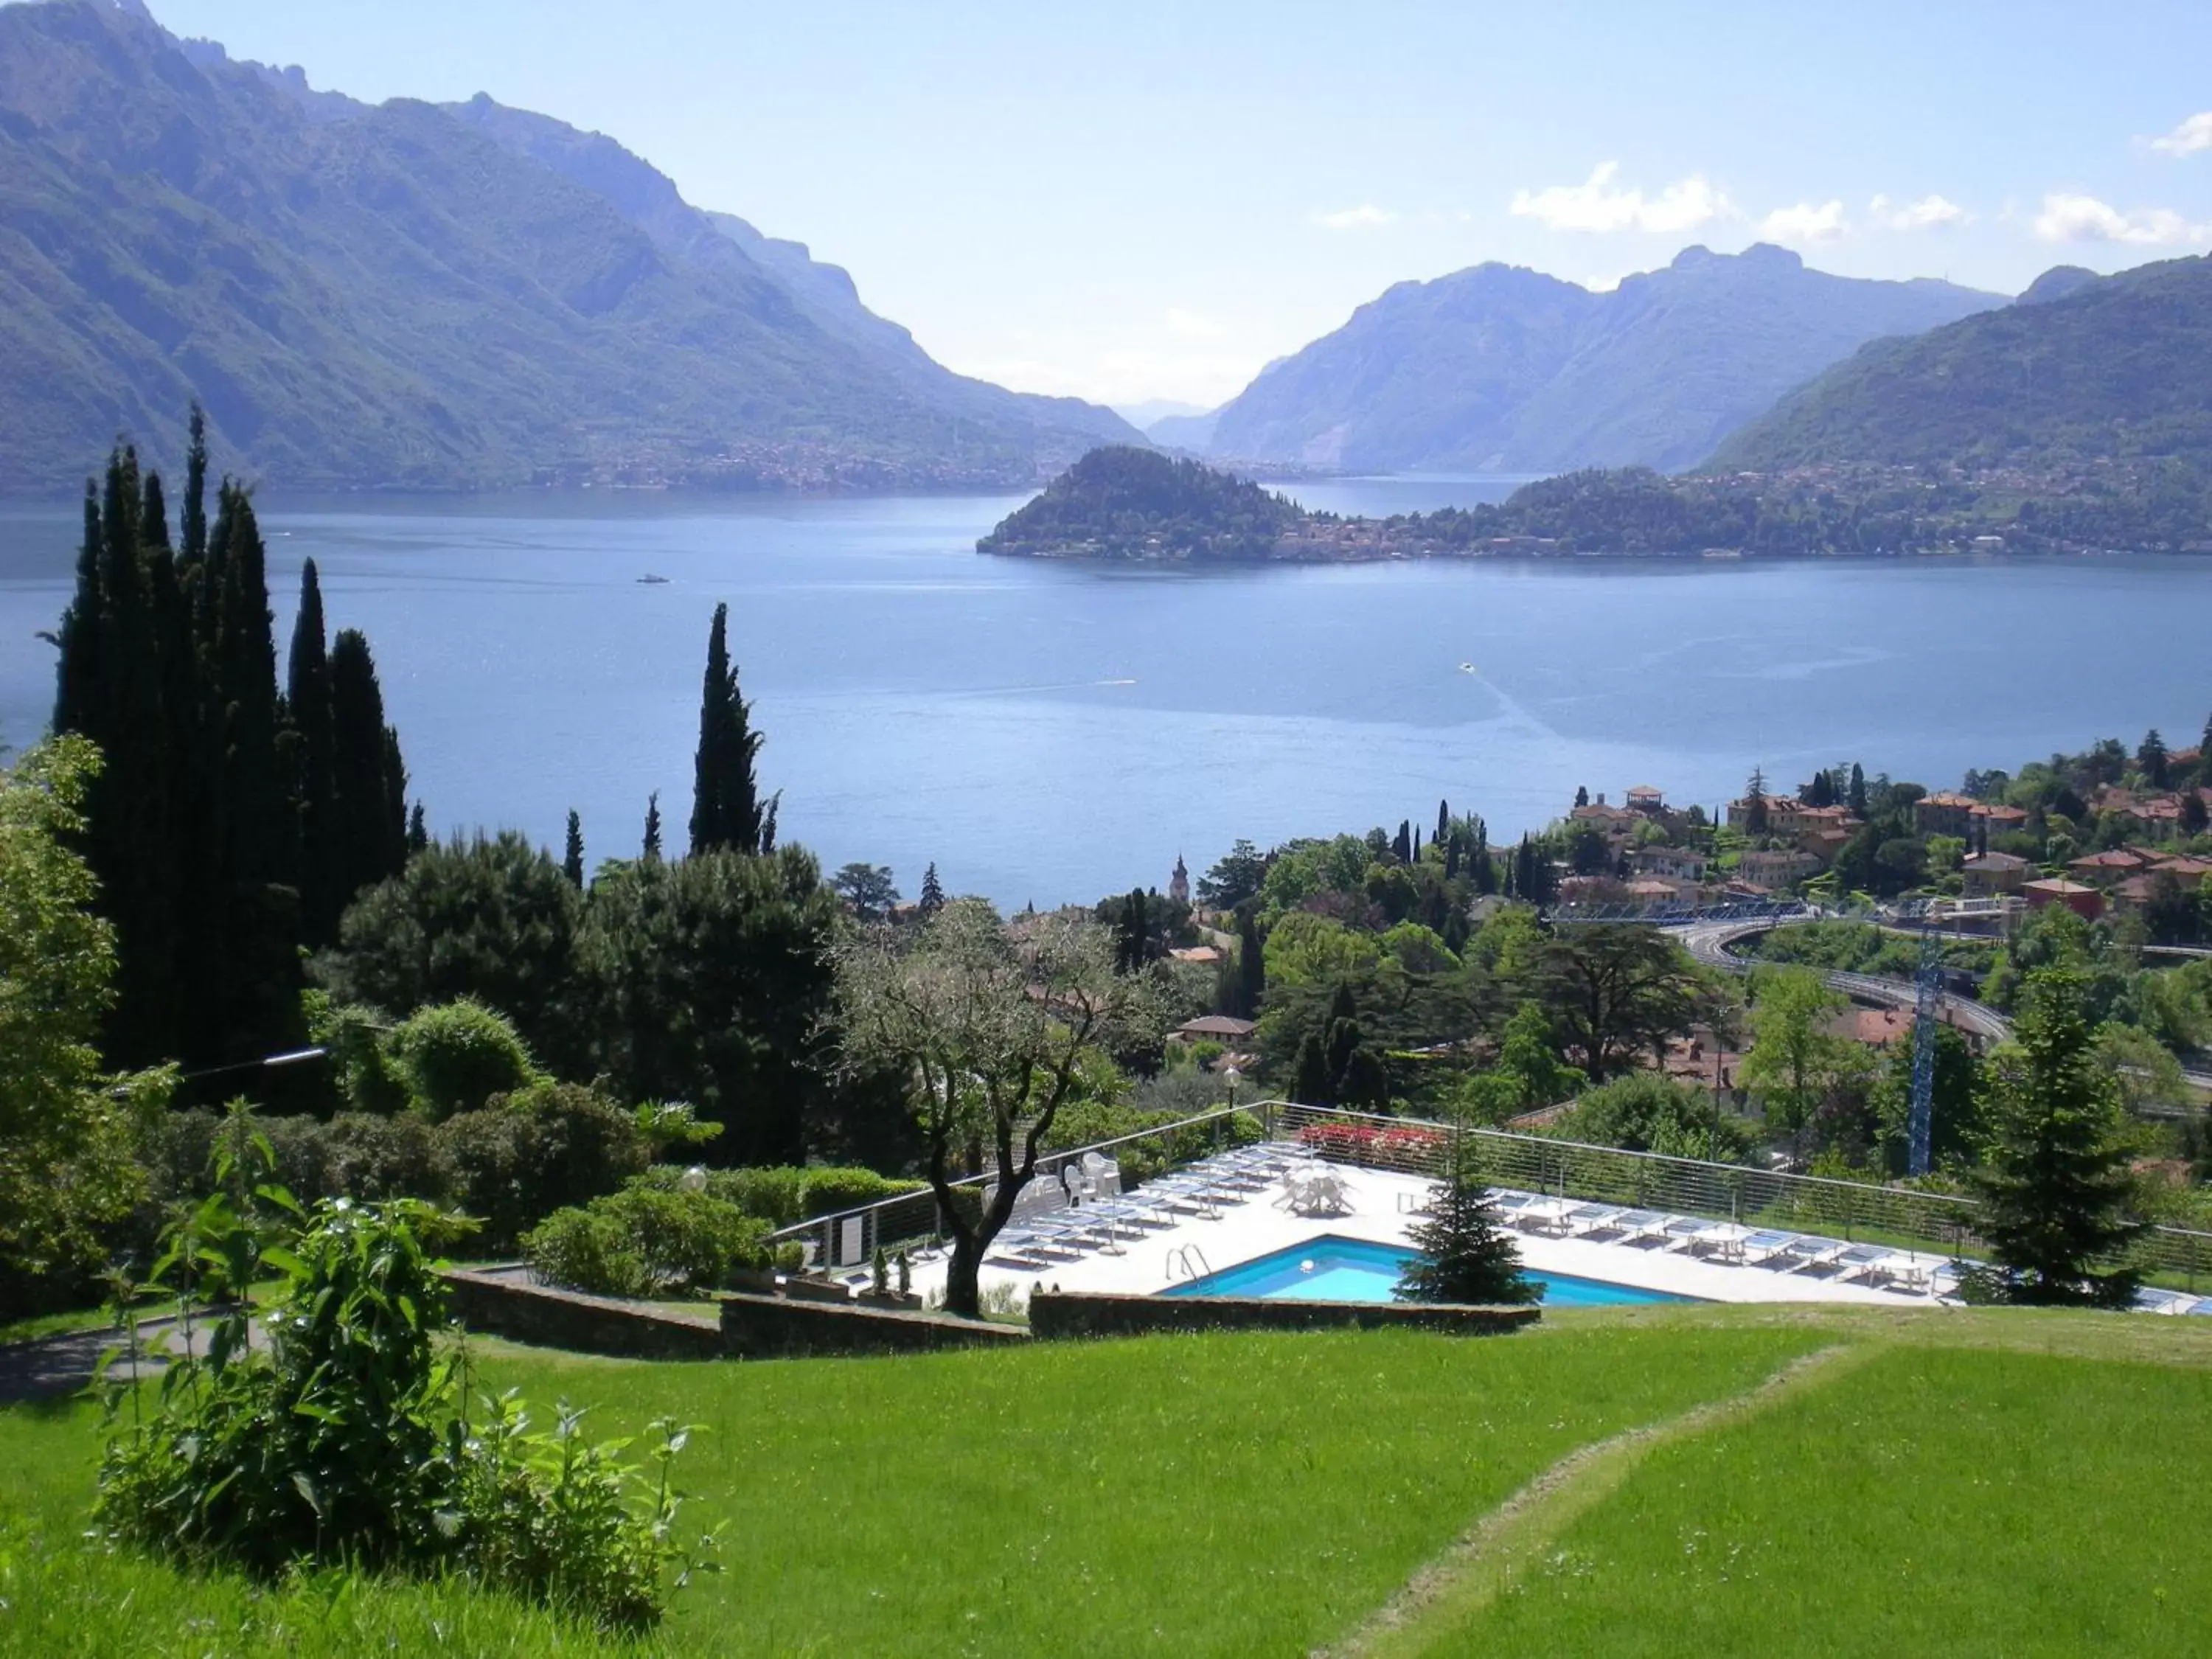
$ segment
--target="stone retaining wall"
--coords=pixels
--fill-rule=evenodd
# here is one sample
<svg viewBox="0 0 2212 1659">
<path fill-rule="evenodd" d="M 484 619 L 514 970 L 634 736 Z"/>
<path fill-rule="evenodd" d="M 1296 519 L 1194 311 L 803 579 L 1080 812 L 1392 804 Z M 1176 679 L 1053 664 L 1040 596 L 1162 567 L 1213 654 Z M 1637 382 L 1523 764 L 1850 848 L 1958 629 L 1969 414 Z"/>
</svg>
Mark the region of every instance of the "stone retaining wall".
<svg viewBox="0 0 2212 1659">
<path fill-rule="evenodd" d="M 530 1343 L 610 1356 L 668 1359 L 718 1358 L 725 1351 L 722 1334 L 707 1317 L 693 1319 L 630 1303 L 529 1284 L 524 1280 L 450 1268 L 443 1273 L 450 1310 L 473 1330 Z"/>
<path fill-rule="evenodd" d="M 1028 1341 L 1030 1334 L 1019 1327 L 990 1324 L 941 1315 L 869 1306 L 855 1301 L 840 1304 L 758 1295 L 729 1295 L 720 1303 L 721 1336 L 729 1354 L 750 1358 L 907 1352 L 954 1347 L 1001 1346 Z"/>
<path fill-rule="evenodd" d="M 1325 1302 L 1218 1297 L 1165 1297 L 1049 1291 L 1040 1288 L 1030 1298 L 1030 1329 L 1040 1339 L 1085 1338 L 1222 1329 L 1417 1328 L 1463 1335 L 1497 1334 L 1535 1323 L 1540 1316 L 1539 1308 L 1391 1303 Z"/>
</svg>

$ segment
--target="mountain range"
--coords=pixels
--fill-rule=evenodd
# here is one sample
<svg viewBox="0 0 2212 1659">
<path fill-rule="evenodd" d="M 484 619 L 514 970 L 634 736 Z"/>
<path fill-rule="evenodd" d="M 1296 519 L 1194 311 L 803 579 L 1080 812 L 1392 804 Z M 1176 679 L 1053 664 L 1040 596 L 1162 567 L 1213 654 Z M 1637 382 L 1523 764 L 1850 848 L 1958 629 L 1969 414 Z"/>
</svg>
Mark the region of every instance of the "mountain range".
<svg viewBox="0 0 2212 1659">
<path fill-rule="evenodd" d="M 479 488 L 554 481 L 806 487 L 1030 483 L 1097 443 L 1143 441 L 1119 416 L 1079 401 L 1018 395 L 944 369 L 901 328 L 866 310 L 846 273 L 738 218 L 692 207 L 668 179 L 611 139 L 481 97 L 453 107 L 398 99 L 374 107 L 308 85 L 302 73 L 231 61 L 220 46 L 171 36 L 134 0 L 43 0 L 0 7 L 0 491 L 43 491 L 76 483 L 118 432 L 167 457 L 179 450 L 187 403 L 204 404 L 217 451 L 244 474 L 282 487 Z"/>
<path fill-rule="evenodd" d="M 1245 465 L 1285 463 L 1357 471 L 1445 470 L 1546 473 L 1591 466 L 1689 467 L 1790 390 L 1878 337 L 1917 333 L 2005 303 L 2003 297 L 1936 281 L 1875 282 L 1808 270 L 1795 252 L 1758 244 L 1733 257 L 1692 246 L 1662 270 L 1626 277 L 1612 291 L 1596 291 L 1529 270 L 1490 263 L 1425 283 L 1401 283 L 1357 311 L 1345 326 L 1270 366 L 1215 416 L 1203 453 Z M 1156 441 L 1177 445 L 1178 435 L 1154 426 Z"/>
<path fill-rule="evenodd" d="M 1983 313 L 1916 337 L 1874 343 L 1782 399 L 1771 411 L 1736 432 L 1711 459 L 1715 470 L 1772 471 L 1796 467 L 1873 465 L 2047 471 L 2108 462 L 2182 461 L 2212 477 L 2212 258 L 2170 259 L 2105 277 L 2070 266 L 2047 272 L 2011 306 Z"/>
</svg>

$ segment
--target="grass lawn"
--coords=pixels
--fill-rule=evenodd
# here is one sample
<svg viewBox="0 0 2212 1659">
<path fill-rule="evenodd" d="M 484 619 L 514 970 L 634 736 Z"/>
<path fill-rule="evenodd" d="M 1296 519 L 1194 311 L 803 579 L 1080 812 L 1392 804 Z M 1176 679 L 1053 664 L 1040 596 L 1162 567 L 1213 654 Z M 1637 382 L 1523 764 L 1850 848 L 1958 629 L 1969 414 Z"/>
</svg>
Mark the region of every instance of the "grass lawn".
<svg viewBox="0 0 2212 1659">
<path fill-rule="evenodd" d="M 1605 1500 L 1533 1550 L 1486 1606 L 1440 1611 L 1389 1651 L 1454 1656 L 1604 1653 L 1610 1656 L 1820 1654 L 1824 1656 L 2169 1654 L 2203 1650 L 2212 1565 L 2203 1541 L 2212 1529 L 2212 1376 L 2199 1344 L 2188 1345 L 2192 1364 L 2148 1364 L 1917 1343 L 1882 1347 L 1744 1421 L 1662 1443 Z"/>
<path fill-rule="evenodd" d="M 725 1572 L 678 1595 L 661 1641 L 676 1653 L 1301 1653 L 1358 1620 L 1477 1514 L 1581 1443 L 1748 1387 L 1820 1340 L 1787 1328 L 1722 1332 L 1690 1345 L 1663 1331 L 1595 1329 L 1533 1340 L 1439 1339 L 1416 1333 L 1192 1337 L 858 1361 L 661 1364 L 494 1350 L 483 1368 L 488 1387 L 523 1386 L 546 1412 L 558 1397 L 592 1405 L 598 1433 L 623 1432 L 665 1412 L 711 1426 L 686 1455 L 685 1482 L 727 1526 Z M 86 1413 L 0 1413 L 0 1467 L 26 1471 L 0 1492 L 7 1538 L 0 1652 L 118 1651 L 121 1631 L 205 1630 L 209 1651 L 255 1651 L 239 1621 L 319 1617 L 312 1593 L 259 1608 L 229 1579 L 189 1585 L 161 1568 L 99 1556 L 76 1540 L 90 1489 L 94 1424 Z M 356 1597 L 301 1651 L 384 1650 L 383 1632 L 445 1618 L 397 1589 Z M 482 1615 L 498 1640 L 550 1638 L 554 1626 L 495 1604 Z"/>
<path fill-rule="evenodd" d="M 1325 1643 L 1348 1652 L 1462 1654 L 2184 1652 L 2212 1595 L 2211 1496 L 2197 1490 L 2212 1448 L 2212 1321 L 1911 1310 L 1703 1306 L 1560 1314 L 1528 1334 L 1474 1340 L 1392 1332 L 1166 1338 L 879 1359 L 734 1364 L 626 1363 L 481 1344 L 482 1382 L 591 1406 L 598 1433 L 623 1433 L 663 1413 L 709 1425 L 685 1457 L 684 1483 L 726 1528 L 725 1572 L 678 1595 L 653 1650 L 723 1654 L 1304 1654 Z M 83 1407 L 0 1410 L 0 1653 L 110 1653 L 155 1642 L 178 1653 L 562 1652 L 597 1645 L 539 1613 L 448 1586 L 364 1585 L 332 1574 L 264 1593 L 225 1575 L 197 1578 L 82 1543 L 98 1425 Z"/>
</svg>

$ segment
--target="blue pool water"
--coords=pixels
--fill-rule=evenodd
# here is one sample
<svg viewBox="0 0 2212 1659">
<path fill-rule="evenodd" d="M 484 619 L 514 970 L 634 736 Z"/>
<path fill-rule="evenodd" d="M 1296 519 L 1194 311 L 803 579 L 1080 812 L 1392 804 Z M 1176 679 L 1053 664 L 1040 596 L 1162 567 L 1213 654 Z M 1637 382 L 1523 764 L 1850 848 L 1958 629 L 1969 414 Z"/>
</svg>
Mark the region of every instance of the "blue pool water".
<svg viewBox="0 0 2212 1659">
<path fill-rule="evenodd" d="M 1419 1254 L 1408 1249 L 1330 1235 L 1322 1237 L 1212 1273 L 1162 1292 L 1170 1296 L 1230 1296 L 1278 1299 L 1389 1303 L 1404 1267 Z M 1525 1276 L 1542 1288 L 1541 1305 L 1552 1308 L 1682 1303 L 1694 1298 L 1570 1275 L 1528 1272 Z"/>
</svg>

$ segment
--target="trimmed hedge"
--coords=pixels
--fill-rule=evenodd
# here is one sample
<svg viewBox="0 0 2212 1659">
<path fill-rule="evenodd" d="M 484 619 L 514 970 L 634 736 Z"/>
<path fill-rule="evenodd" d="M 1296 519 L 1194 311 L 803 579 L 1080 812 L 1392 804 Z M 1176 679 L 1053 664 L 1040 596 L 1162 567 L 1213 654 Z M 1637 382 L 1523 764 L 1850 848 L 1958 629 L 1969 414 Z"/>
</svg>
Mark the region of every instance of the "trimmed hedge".
<svg viewBox="0 0 2212 1659">
<path fill-rule="evenodd" d="M 830 1166 L 767 1166 L 707 1171 L 707 1193 L 778 1229 L 925 1188 L 926 1182 L 886 1177 L 867 1169 Z M 638 1183 L 671 1191 L 678 1188 L 684 1172 L 671 1166 L 659 1166 L 644 1173 Z"/>
<path fill-rule="evenodd" d="M 724 1286 L 736 1270 L 763 1270 L 770 1264 L 769 1224 L 708 1194 L 662 1189 L 640 1183 L 580 1207 L 563 1209 L 549 1217 L 523 1239 L 525 1253 L 539 1279 L 590 1294 L 632 1297 L 705 1291 Z"/>
</svg>

